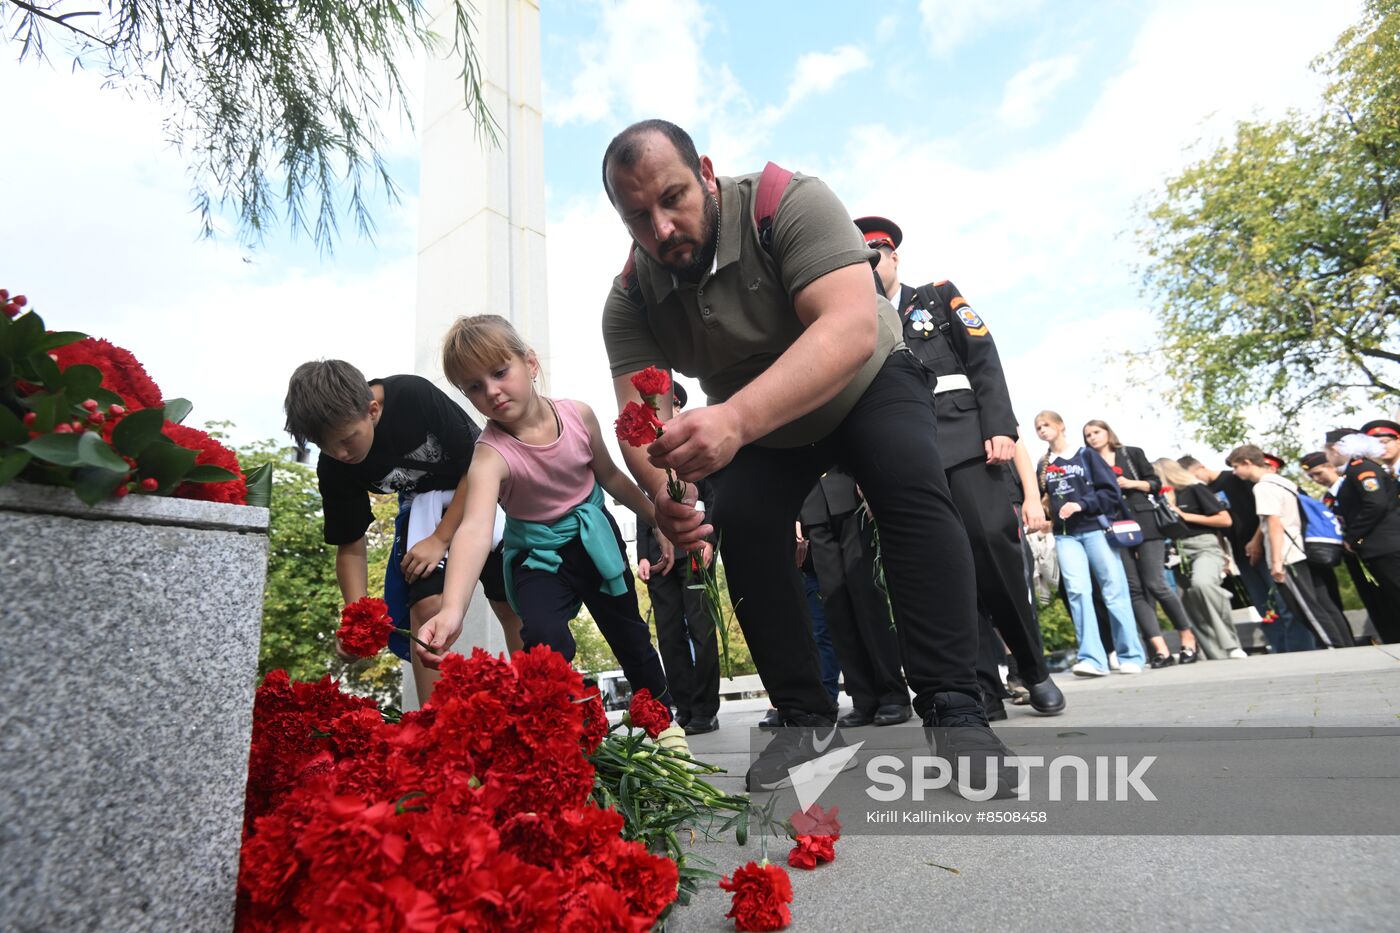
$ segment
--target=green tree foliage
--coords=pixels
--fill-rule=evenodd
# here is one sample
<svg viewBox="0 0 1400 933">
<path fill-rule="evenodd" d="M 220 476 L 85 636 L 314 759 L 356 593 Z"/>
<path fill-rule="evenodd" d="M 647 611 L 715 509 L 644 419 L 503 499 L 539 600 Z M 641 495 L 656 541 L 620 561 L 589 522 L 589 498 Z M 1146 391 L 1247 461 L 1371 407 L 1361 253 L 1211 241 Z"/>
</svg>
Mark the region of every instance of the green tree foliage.
<svg viewBox="0 0 1400 933">
<path fill-rule="evenodd" d="M 274 468 L 259 674 L 284 667 L 294 680 L 316 680 L 328 673 L 344 682 L 346 689 L 397 707 L 401 701 L 401 681 L 398 660 L 385 651 L 377 657 L 347 665 L 336 658 L 333 642 L 343 604 L 335 573 L 335 548 L 323 542 L 321 503 L 314 468 L 291 460 L 291 450 L 269 439 L 238 450 L 239 458 L 244 471 L 270 461 Z M 392 542 L 393 522 L 397 507 L 393 497 L 376 497 L 373 505 L 375 520 L 368 533 L 370 595 L 382 595 L 383 572 Z"/>
<path fill-rule="evenodd" d="M 1157 306 L 1170 397 L 1203 440 L 1226 449 L 1258 430 L 1281 442 L 1301 411 L 1309 408 L 1349 414 L 1365 401 L 1400 392 L 1400 107 L 1400 1 L 1368 0 L 1361 22 L 1341 35 L 1332 51 L 1314 63 L 1331 81 L 1316 114 L 1293 113 L 1278 122 L 1240 122 L 1232 139 L 1167 183 L 1165 197 L 1151 210 L 1142 236 L 1149 258 L 1144 281 Z"/>
<path fill-rule="evenodd" d="M 285 219 L 293 230 L 309 233 L 320 247 L 329 248 L 337 234 L 338 194 L 363 235 L 374 227 L 365 199 L 366 189 L 378 183 L 392 202 L 399 191 L 379 153 L 385 140 L 380 121 L 401 115 L 410 120 L 399 62 L 415 49 L 441 46 L 420 0 L 296 0 L 292 2 L 133 0 L 0 0 L 0 36 L 17 47 L 19 57 L 45 57 L 45 41 L 58 40 L 75 66 L 100 66 L 112 87 L 153 97 L 168 108 L 164 131 L 189 159 L 194 197 L 206 236 L 213 231 L 213 214 L 227 206 L 236 212 L 244 241 L 257 242 L 265 229 Z M 451 53 L 461 59 L 464 100 L 479 130 L 494 143 L 497 129 L 486 105 L 470 2 L 454 0 L 446 16 L 454 35 Z"/>
</svg>

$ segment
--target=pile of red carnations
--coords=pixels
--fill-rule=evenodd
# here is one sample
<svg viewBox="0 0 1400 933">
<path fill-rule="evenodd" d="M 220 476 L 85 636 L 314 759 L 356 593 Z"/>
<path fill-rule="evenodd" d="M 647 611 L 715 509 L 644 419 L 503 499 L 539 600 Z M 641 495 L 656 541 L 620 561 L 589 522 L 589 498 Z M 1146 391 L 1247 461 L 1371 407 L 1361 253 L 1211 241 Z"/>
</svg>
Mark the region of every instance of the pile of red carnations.
<svg viewBox="0 0 1400 933">
<path fill-rule="evenodd" d="M 623 817 L 590 803 L 595 771 L 584 754 L 600 745 L 609 728 L 600 699 L 560 655 L 542 646 L 506 661 L 477 650 L 470 658 L 449 655 L 429 706 L 390 724 L 370 701 L 342 693 L 332 680 L 294 684 L 280 671 L 269 674 L 257 695 L 240 878 L 237 928 L 241 931 L 302 929 L 359 931 L 536 930 L 647 930 L 677 896 L 677 864 L 622 836 Z"/>
</svg>

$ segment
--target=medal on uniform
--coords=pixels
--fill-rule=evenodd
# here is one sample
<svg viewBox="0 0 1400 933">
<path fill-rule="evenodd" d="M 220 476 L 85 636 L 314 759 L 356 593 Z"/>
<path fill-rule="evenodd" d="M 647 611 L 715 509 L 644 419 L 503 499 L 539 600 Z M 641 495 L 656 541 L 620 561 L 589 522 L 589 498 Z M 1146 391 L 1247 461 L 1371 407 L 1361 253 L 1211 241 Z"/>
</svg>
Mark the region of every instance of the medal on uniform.
<svg viewBox="0 0 1400 933">
<path fill-rule="evenodd" d="M 926 336 L 930 335 L 934 327 L 931 316 L 926 309 L 915 307 L 910 315 L 911 328 L 917 332 L 921 332 Z"/>
</svg>

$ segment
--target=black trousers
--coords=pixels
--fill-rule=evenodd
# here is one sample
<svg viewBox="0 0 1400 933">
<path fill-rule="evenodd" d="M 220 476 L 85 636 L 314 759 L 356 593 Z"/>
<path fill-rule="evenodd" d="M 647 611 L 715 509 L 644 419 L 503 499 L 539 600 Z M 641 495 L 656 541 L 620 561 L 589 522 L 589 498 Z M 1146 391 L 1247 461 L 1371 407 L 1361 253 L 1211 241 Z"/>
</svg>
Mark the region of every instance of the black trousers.
<svg viewBox="0 0 1400 933">
<path fill-rule="evenodd" d="M 1165 555 L 1166 543 L 1162 538 L 1146 540 L 1135 548 L 1119 549 L 1126 575 L 1135 618 L 1143 639 L 1162 637 L 1153 602 L 1160 604 L 1176 631 L 1191 631 L 1193 627 L 1190 617 L 1179 596 L 1167 583 L 1165 577 Z M 1150 514 L 1145 520 L 1152 521 Z"/>
<path fill-rule="evenodd" d="M 1278 585 L 1295 618 L 1307 626 L 1317 638 L 1319 645 L 1335 647 L 1352 647 L 1355 642 L 1348 622 L 1327 594 L 1322 571 L 1305 560 L 1285 565 L 1285 580 Z"/>
<path fill-rule="evenodd" d="M 525 555 L 518 557 L 513 572 L 516 602 L 522 622 L 522 641 L 526 649 L 542 644 L 548 645 L 572 662 L 577 647 L 569 627 L 581 598 L 619 662 L 633 690 L 648 689 L 657 700 L 671 703 L 661 662 L 651 642 L 649 629 L 639 613 L 631 569 L 625 571 L 626 592 L 616 597 L 602 592 L 602 578 L 581 540 L 576 538 L 560 550 L 561 564 L 556 573 L 524 567 Z M 626 552 L 615 522 L 607 516 L 619 549 Z"/>
<path fill-rule="evenodd" d="M 702 590 L 687 587 L 687 556 L 678 553 L 676 562 L 666 575 L 653 572 L 647 584 L 655 622 L 658 650 L 671 691 L 673 705 L 682 719 L 707 719 L 716 715 L 719 708 L 719 682 L 720 678 L 715 622 L 709 615 Z"/>
<path fill-rule="evenodd" d="M 859 483 L 877 521 L 903 665 L 920 715 L 933 715 L 935 693 L 953 691 L 980 699 L 973 668 L 977 644 L 974 569 L 966 535 L 950 496 L 936 447 L 934 408 L 920 369 L 907 351 L 892 354 L 845 420 L 817 444 L 781 449 L 749 445 L 741 448 L 731 463 L 714 476 L 717 503 L 712 520 L 721 536 L 721 550 L 738 618 L 771 701 L 783 714 L 808 714 L 832 721 L 837 709 L 822 684 L 800 577 L 791 555 L 794 523 L 804 500 L 820 473 L 839 460 Z"/>
<path fill-rule="evenodd" d="M 1025 683 L 1038 683 L 1050 676 L 1044 657 L 1043 643 L 1026 578 L 1026 566 L 1022 548 L 1020 523 L 1007 488 L 1003 466 L 988 466 L 984 461 L 972 460 L 949 469 L 946 474 L 951 494 L 967 532 L 976 570 L 976 589 L 981 610 L 989 619 L 1016 660 L 1019 672 Z M 980 655 L 986 658 L 1001 657 L 1000 645 Z M 983 640 L 992 636 L 984 631 Z"/>
<path fill-rule="evenodd" d="M 1370 602 L 1366 603 L 1370 616 L 1383 643 L 1400 643 L 1400 551 L 1389 554 L 1361 559 L 1377 582 L 1373 585 L 1368 583 L 1358 569 L 1354 574 L 1359 592 L 1364 583 L 1373 594 L 1375 606 Z"/>
<path fill-rule="evenodd" d="M 830 522 L 804 526 L 817 579 L 825 619 L 854 709 L 872 715 L 881 705 L 908 705 L 909 699 L 900 664 L 899 644 L 885 596 L 876 584 L 872 534 L 868 523 L 863 527 L 858 513 L 853 512 L 831 517 Z"/>
<path fill-rule="evenodd" d="M 1382 642 L 1387 643 L 1400 642 L 1400 552 L 1364 559 L 1350 551 L 1345 551 L 1343 557 L 1357 592 Z M 1362 564 L 1377 581 L 1373 584 L 1367 579 Z"/>
</svg>

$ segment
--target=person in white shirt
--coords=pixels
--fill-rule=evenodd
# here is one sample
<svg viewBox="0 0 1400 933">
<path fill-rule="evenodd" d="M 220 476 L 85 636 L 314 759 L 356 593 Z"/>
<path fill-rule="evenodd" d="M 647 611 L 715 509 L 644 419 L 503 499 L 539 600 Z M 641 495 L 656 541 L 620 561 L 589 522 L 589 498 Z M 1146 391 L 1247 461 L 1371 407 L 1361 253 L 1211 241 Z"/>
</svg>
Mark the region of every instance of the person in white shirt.
<svg viewBox="0 0 1400 933">
<path fill-rule="evenodd" d="M 1264 553 L 1272 579 L 1277 583 L 1295 617 L 1310 628 L 1321 646 L 1336 648 L 1353 646 L 1354 640 L 1345 617 L 1327 597 L 1320 570 L 1309 563 L 1302 547 L 1303 537 L 1297 485 L 1270 469 L 1267 455 L 1256 445 L 1244 445 L 1233 450 L 1226 459 L 1237 477 L 1253 484 L 1255 502 L 1263 533 Z"/>
</svg>

